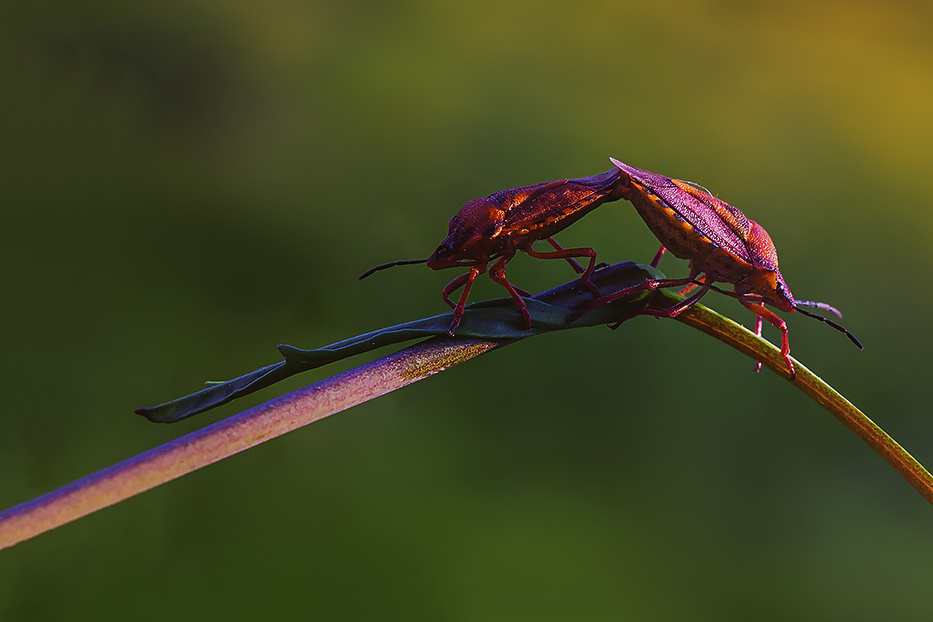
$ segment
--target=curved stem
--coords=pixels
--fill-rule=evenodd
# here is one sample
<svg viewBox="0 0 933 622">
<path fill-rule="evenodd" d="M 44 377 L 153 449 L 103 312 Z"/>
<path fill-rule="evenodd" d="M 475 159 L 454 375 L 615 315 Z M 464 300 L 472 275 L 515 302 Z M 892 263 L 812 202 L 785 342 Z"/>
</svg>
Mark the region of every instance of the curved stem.
<svg viewBox="0 0 933 622">
<path fill-rule="evenodd" d="M 435 337 L 288 394 L 201 429 L 0 513 L 0 549 L 5 548 L 305 425 L 423 379 L 479 355 L 529 336 L 568 327 L 561 318 L 588 303 L 590 294 L 574 283 L 535 297 L 538 301 L 563 302 L 563 306 L 533 305 L 540 330 L 516 333 L 500 323 L 492 324 L 500 339 L 483 338 L 480 331 L 463 338 Z M 858 435 L 933 504 L 933 479 L 923 466 L 859 410 L 796 360 L 797 375 L 791 383 L 817 402 Z M 740 325 L 700 305 L 691 306 L 675 318 L 726 343 L 790 380 L 785 361 L 777 348 Z M 684 299 L 666 292 L 653 292 L 649 298 L 616 301 L 588 314 L 577 326 L 608 322 L 669 307 Z M 604 286 L 600 279 L 613 280 L 616 289 L 627 286 L 625 279 L 634 278 L 631 267 L 614 266 L 596 274 L 597 285 Z M 478 317 L 496 306 L 480 302 L 475 310 Z M 440 326 L 434 334 L 446 331 L 447 320 L 438 315 Z M 507 307 L 512 316 L 511 324 L 520 321 L 513 307 Z M 360 348 L 354 345 L 346 355 L 356 354 Z M 549 323 L 542 320 L 549 314 L 553 316 Z M 376 344 L 376 337 L 365 339 Z"/>
<path fill-rule="evenodd" d="M 780 350 L 742 326 L 700 305 L 695 305 L 679 315 L 676 319 L 716 338 L 761 363 L 785 379 L 824 408 L 858 436 L 904 477 L 924 498 L 933 504 L 933 476 L 909 453 L 882 429 L 850 402 L 794 358 L 796 378 L 792 379 Z"/>
</svg>

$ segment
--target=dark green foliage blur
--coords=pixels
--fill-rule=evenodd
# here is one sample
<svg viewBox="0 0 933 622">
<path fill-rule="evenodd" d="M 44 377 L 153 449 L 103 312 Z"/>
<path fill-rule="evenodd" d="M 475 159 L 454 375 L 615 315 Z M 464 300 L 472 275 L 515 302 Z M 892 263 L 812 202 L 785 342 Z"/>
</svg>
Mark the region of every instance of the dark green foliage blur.
<svg viewBox="0 0 933 622">
<path fill-rule="evenodd" d="M 920 2 L 529 2 L 336 1 L 240 3 L 214 1 L 130 3 L 93 1 L 22 3 L 0 25 L 0 208 L 2 215 L 0 509 L 16 504 L 275 395 L 278 388 L 174 426 L 151 425 L 131 412 L 278 360 L 277 342 L 310 348 L 445 310 L 439 291 L 457 272 L 403 266 L 359 282 L 356 276 L 377 263 L 427 256 L 446 234 L 447 221 L 466 200 L 505 188 L 608 171 L 610 155 L 638 167 L 699 183 L 767 227 L 780 253 L 782 272 L 797 298 L 832 302 L 867 348 L 861 354 L 840 334 L 802 316 L 788 316 L 793 354 L 847 396 L 929 467 L 933 464 L 933 429 L 928 388 L 933 214 L 929 180 L 933 139 L 933 9 Z M 253 620 L 928 620 L 933 612 L 933 508 L 848 430 L 772 373 L 753 374 L 753 362 L 677 322 L 638 318 L 617 331 L 595 328 L 548 335 L 512 346 L 193 474 L 0 553 L 0 620 Z M 565 246 L 593 246 L 604 261 L 649 261 L 658 245 L 629 204 L 605 205 L 557 238 Z M 534 292 L 572 278 L 565 264 L 518 257 L 509 268 L 513 283 Z M 711 294 L 706 303 L 749 326 L 754 318 L 733 300 Z M 292 379 L 285 392 L 344 368 L 345 364 Z M 687 263 L 668 257 L 660 266 L 670 277 L 686 275 Z M 485 276 L 471 299 L 504 295 Z"/>
</svg>

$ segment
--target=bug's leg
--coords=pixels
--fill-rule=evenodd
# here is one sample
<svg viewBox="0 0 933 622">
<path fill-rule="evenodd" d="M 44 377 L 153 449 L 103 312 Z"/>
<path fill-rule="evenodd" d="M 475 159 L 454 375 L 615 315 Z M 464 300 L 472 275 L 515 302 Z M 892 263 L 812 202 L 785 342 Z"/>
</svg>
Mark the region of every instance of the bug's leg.
<svg viewBox="0 0 933 622">
<path fill-rule="evenodd" d="M 756 314 L 756 320 L 755 333 L 758 337 L 762 337 L 763 320 L 762 316 Z M 762 366 L 762 363 L 759 361 L 756 362 L 755 373 L 759 373 Z"/>
<path fill-rule="evenodd" d="M 670 308 L 665 316 L 671 318 L 675 317 L 694 304 L 708 292 L 712 285 L 712 280 L 705 277 L 701 279 L 702 283 L 701 290 Z M 689 291 L 694 288 L 687 286 L 680 291 Z"/>
<path fill-rule="evenodd" d="M 662 245 L 657 252 L 650 265 L 656 268 L 660 261 L 666 250 L 666 247 Z"/>
<path fill-rule="evenodd" d="M 680 287 L 692 282 L 695 276 L 680 279 L 648 280 L 642 283 L 619 290 L 590 302 L 581 309 L 569 317 L 569 321 L 573 322 L 589 311 L 603 305 L 628 296 L 641 292 L 652 291 L 663 288 L 672 287 Z"/>
<path fill-rule="evenodd" d="M 676 317 L 686 309 L 693 305 L 709 291 L 712 284 L 711 279 L 703 279 L 702 290 L 668 308 L 664 309 L 659 309 L 647 308 L 641 311 L 641 314 L 645 314 L 663 318 L 672 318 Z"/>
<path fill-rule="evenodd" d="M 568 256 L 567 260 L 578 274 L 584 273 L 584 269 L 575 261 Z M 551 237 L 545 239 L 545 241 L 552 245 L 556 250 L 561 251 L 565 250 Z M 608 263 L 601 262 L 601 263 L 595 265 L 594 270 L 599 270 L 610 266 Z"/>
<path fill-rule="evenodd" d="M 790 350 L 788 329 L 785 321 L 770 310 L 760 303 L 751 303 L 744 299 L 739 298 L 740 303 L 757 315 L 770 323 L 780 330 L 782 334 L 781 354 L 788 365 L 792 381 L 796 377 L 796 373 L 789 354 Z M 761 321 L 756 322 L 756 332 L 760 332 Z"/>
<path fill-rule="evenodd" d="M 462 319 L 467 298 L 474 280 L 479 275 L 485 270 L 485 266 L 476 266 L 466 273 L 460 275 L 448 283 L 442 291 L 442 297 L 444 301 L 454 309 L 454 317 L 448 331 L 451 336 L 453 336 Z M 464 288 L 457 305 L 450 300 L 449 295 L 461 286 Z"/>
<path fill-rule="evenodd" d="M 475 274 L 471 279 L 470 276 L 472 271 L 460 275 L 447 284 L 442 291 L 442 298 L 446 304 L 448 304 L 452 309 L 456 309 L 457 304 L 452 302 L 449 297 L 450 294 L 457 289 L 463 286 L 466 281 L 475 279 Z"/>
<path fill-rule="evenodd" d="M 689 298 L 679 302 L 670 308 L 657 309 L 659 308 L 646 307 L 623 317 L 609 327 L 615 331 L 624 321 L 636 315 L 648 315 L 660 318 L 674 318 L 690 306 L 698 301 L 709 290 L 711 283 L 704 285 L 704 289 Z"/>
<path fill-rule="evenodd" d="M 584 270 L 573 258 L 569 257 L 565 257 L 565 258 L 577 274 L 582 274 Z M 551 237 L 549 237 L 544 240 L 551 245 L 555 250 L 560 251 L 564 251 L 563 247 L 562 247 Z"/>
<path fill-rule="evenodd" d="M 578 268 L 578 274 L 582 273 L 580 280 L 590 291 L 596 299 L 600 297 L 600 292 L 590 280 L 590 278 L 595 268 L 596 252 L 591 248 L 564 249 L 560 247 L 555 242 L 553 243 L 559 250 L 548 252 L 543 252 L 535 251 L 530 248 L 524 251 L 529 255 L 536 258 L 547 259 L 565 259 Z M 582 269 L 572 258 L 574 257 L 588 257 L 589 261 L 586 270 Z"/>
<path fill-rule="evenodd" d="M 505 271 L 505 267 L 510 258 L 502 256 L 495 263 L 489 271 L 490 278 L 504 287 L 505 287 L 515 302 L 522 316 L 527 329 L 531 329 L 532 325 L 531 319 L 525 303 L 518 291 L 507 279 Z"/>
<path fill-rule="evenodd" d="M 698 286 L 703 285 L 707 277 L 705 274 L 698 279 L 688 284 L 682 288 L 678 291 L 678 295 L 685 296 L 694 289 Z"/>
</svg>

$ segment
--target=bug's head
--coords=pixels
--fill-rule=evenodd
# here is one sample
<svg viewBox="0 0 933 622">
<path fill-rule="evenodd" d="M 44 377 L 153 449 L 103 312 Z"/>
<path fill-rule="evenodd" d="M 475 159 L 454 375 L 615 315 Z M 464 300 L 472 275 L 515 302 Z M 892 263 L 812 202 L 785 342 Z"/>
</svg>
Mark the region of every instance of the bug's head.
<svg viewBox="0 0 933 622">
<path fill-rule="evenodd" d="M 432 269 L 440 269 L 463 265 L 463 261 L 469 257 L 464 253 L 467 253 L 472 245 L 470 238 L 463 241 L 452 239 L 450 236 L 442 242 L 427 260 L 426 265 Z"/>
<path fill-rule="evenodd" d="M 735 293 L 740 295 L 745 294 L 754 294 L 761 297 L 762 302 L 770 304 L 786 312 L 797 312 L 820 321 L 843 333 L 862 351 L 863 347 L 856 337 L 843 326 L 821 315 L 808 311 L 805 307 L 815 308 L 830 312 L 839 317 L 843 317 L 839 311 L 827 303 L 794 299 L 780 272 L 776 270 L 757 269 L 740 283 L 735 285 Z"/>
<path fill-rule="evenodd" d="M 439 269 L 457 266 L 472 266 L 486 262 L 498 243 L 497 237 L 501 231 L 504 212 L 493 203 L 484 198 L 471 200 L 450 220 L 448 236 L 427 260 L 428 268 Z"/>
<path fill-rule="evenodd" d="M 779 270 L 776 250 L 767 232 L 759 225 L 753 221 L 749 221 L 750 227 L 747 243 L 753 264 L 753 271 L 744 279 L 735 285 L 735 294 L 751 294 L 760 296 L 762 301 L 786 312 L 797 312 L 820 321 L 845 334 L 859 349 L 863 349 L 862 345 L 855 336 L 839 324 L 820 315 L 807 311 L 804 307 L 817 308 L 841 317 L 841 313 L 830 305 L 820 302 L 796 300 L 793 296 Z"/>
<path fill-rule="evenodd" d="M 783 311 L 790 312 L 795 310 L 797 304 L 779 271 L 766 268 L 756 268 L 744 279 L 735 285 L 735 292 L 740 295 L 751 294 L 760 297 L 762 301 L 771 305 Z"/>
</svg>

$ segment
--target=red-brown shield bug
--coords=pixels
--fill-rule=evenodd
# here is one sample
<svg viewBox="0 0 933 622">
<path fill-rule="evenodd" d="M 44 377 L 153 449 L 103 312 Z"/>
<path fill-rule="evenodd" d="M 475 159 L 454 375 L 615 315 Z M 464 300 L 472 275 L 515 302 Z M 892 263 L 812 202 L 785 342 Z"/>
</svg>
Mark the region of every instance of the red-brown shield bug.
<svg viewBox="0 0 933 622">
<path fill-rule="evenodd" d="M 776 249 L 765 229 L 745 216 L 741 211 L 694 185 L 639 169 L 610 158 L 622 174 L 623 197 L 631 202 L 662 245 L 651 264 L 655 267 L 666 249 L 679 258 L 690 260 L 690 274 L 687 278 L 655 281 L 619 291 L 594 301 L 588 308 L 647 289 L 681 286 L 684 294 L 700 285 L 698 292 L 667 310 L 647 310 L 650 314 L 662 317 L 674 317 L 701 298 L 711 288 L 733 297 L 756 315 L 756 332 L 760 337 L 763 318 L 782 332 L 781 353 L 794 377 L 794 369 L 789 353 L 790 349 L 788 331 L 785 321 L 764 305 L 768 304 L 786 312 L 798 312 L 821 321 L 846 334 L 855 345 L 862 349 L 862 345 L 849 331 L 833 321 L 800 308 L 813 307 L 841 316 L 837 310 L 825 303 L 795 300 L 779 269 Z M 734 284 L 731 292 L 714 287 L 717 282 Z"/>
<path fill-rule="evenodd" d="M 552 236 L 574 223 L 602 203 L 619 199 L 632 190 L 622 185 L 621 179 L 629 177 L 616 168 L 602 174 L 583 178 L 561 180 L 535 185 L 499 191 L 487 197 L 471 200 L 449 221 L 449 234 L 429 258 L 387 263 L 371 269 L 358 278 L 364 278 L 379 270 L 399 265 L 425 263 L 432 269 L 468 267 L 469 271 L 450 281 L 442 292 L 442 299 L 455 310 L 449 332 L 452 336 L 460 322 L 474 278 L 487 271 L 488 262 L 496 260 L 488 270 L 490 278 L 505 287 L 520 311 L 527 327 L 531 328 L 531 319 L 522 298 L 529 294 L 514 287 L 506 278 L 506 265 L 519 250 L 535 258 L 566 259 L 580 276 L 582 283 L 598 298 L 599 292 L 589 279 L 595 267 L 596 252 L 591 248 L 562 249 Z M 555 250 L 544 252 L 532 250 L 532 244 L 539 239 L 548 242 Z M 450 294 L 461 287 L 463 291 L 456 305 L 450 299 Z M 588 257 L 588 265 L 584 270 L 573 258 Z"/>
</svg>

